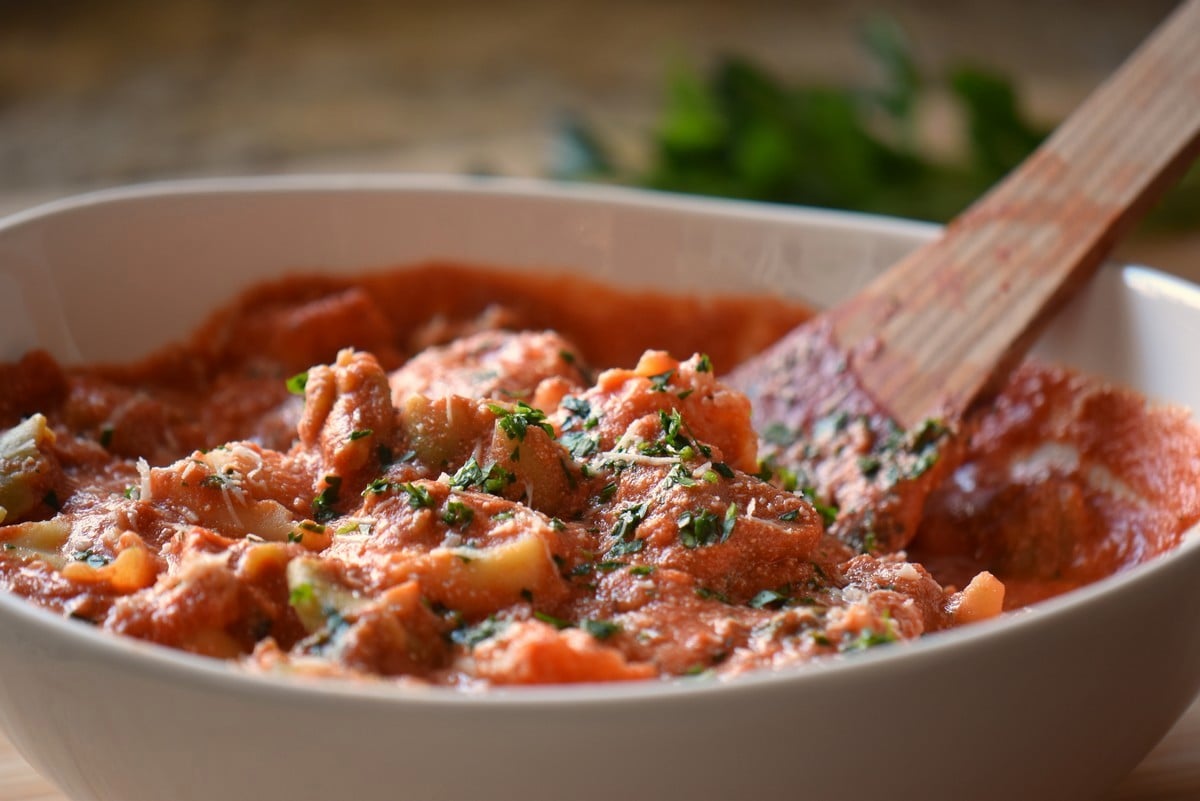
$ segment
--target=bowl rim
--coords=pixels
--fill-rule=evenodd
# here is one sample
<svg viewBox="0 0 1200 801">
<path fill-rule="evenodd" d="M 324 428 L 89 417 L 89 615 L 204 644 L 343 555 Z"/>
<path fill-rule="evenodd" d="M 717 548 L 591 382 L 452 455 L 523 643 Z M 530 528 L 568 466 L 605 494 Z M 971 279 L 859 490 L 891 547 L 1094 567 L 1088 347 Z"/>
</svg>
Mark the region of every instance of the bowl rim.
<svg viewBox="0 0 1200 801">
<path fill-rule="evenodd" d="M 1166 553 L 1075 590 L 989 620 L 926 635 L 917 640 L 847 655 L 836 655 L 782 668 L 765 668 L 728 678 L 682 677 L 623 682 L 469 688 L 404 683 L 386 679 L 314 677 L 284 672 L 259 673 L 229 662 L 106 632 L 46 610 L 16 595 L 0 591 L 0 615 L 14 616 L 32 628 L 43 627 L 61 640 L 73 640 L 142 671 L 185 678 L 223 691 L 405 706 L 502 708 L 525 707 L 545 712 L 614 703 L 728 698 L 787 685 L 819 684 L 903 660 L 913 665 L 942 658 L 950 651 L 986 646 L 1034 627 L 1051 625 L 1101 596 L 1123 592 L 1152 581 L 1182 559 L 1200 559 L 1200 523 L 1182 534 L 1180 544 Z M 101 189 L 42 203 L 0 218 L 0 233 L 94 207 L 165 197 L 313 193 L 415 193 L 428 192 L 561 200 L 639 208 L 714 214 L 729 218 L 809 223 L 839 230 L 928 239 L 941 229 L 937 224 L 855 212 L 598 185 L 572 184 L 520 178 L 405 173 L 360 175 L 334 174 L 196 178 L 159 181 Z M 1140 292 L 1167 293 L 1200 309 L 1200 286 L 1145 266 L 1108 263 L 1104 269 L 1115 269 Z"/>
<path fill-rule="evenodd" d="M 660 190 L 519 177 L 433 173 L 316 173 L 167 179 L 102 188 L 45 201 L 0 217 L 0 231 L 62 214 L 115 203 L 168 197 L 336 192 L 343 193 L 443 192 L 499 197 L 537 198 L 581 202 L 601 202 L 616 206 L 714 212 L 736 219 L 796 220 L 798 216 L 835 229 L 858 230 L 867 225 L 873 232 L 932 238 L 943 227 L 935 223 L 846 210 L 697 195 Z"/>
</svg>

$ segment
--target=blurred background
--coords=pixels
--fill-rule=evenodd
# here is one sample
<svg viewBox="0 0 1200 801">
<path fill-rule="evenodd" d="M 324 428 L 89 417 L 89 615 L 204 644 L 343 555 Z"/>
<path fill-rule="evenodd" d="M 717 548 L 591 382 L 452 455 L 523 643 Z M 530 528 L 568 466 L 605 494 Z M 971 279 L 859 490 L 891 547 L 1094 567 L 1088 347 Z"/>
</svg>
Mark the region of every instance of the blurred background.
<svg viewBox="0 0 1200 801">
<path fill-rule="evenodd" d="M 387 171 L 468 172 L 600 181 L 881 212 L 944 221 L 1012 166 L 1119 63 L 1174 5 L 1168 0 L 1065 2 L 950 0 L 807 2 L 759 0 L 424 2 L 281 0 L 90 0 L 0 0 L 0 214 L 91 188 L 178 177 L 292 172 Z M 1122 255 L 1200 279 L 1200 183 L 1194 170 L 1188 181 L 1122 251 Z"/>
</svg>

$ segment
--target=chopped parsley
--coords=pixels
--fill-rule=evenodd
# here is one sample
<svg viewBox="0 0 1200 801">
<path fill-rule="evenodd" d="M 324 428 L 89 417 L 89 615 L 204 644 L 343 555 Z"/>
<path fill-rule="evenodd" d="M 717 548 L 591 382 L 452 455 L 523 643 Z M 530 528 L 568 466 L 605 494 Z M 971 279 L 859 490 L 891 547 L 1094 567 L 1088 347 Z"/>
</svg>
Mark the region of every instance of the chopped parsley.
<svg viewBox="0 0 1200 801">
<path fill-rule="evenodd" d="M 342 477 L 334 475 L 328 475 L 324 477 L 325 488 L 312 500 L 312 506 L 314 519 L 319 522 L 327 522 L 339 514 L 334 507 L 337 502 L 342 482 Z"/>
<path fill-rule="evenodd" d="M 385 494 L 397 487 L 397 485 L 381 477 L 374 480 L 367 485 L 361 493 L 362 496 Z"/>
<path fill-rule="evenodd" d="M 584 618 L 580 623 L 580 628 L 598 640 L 605 640 L 620 632 L 622 627 L 613 621 Z"/>
<path fill-rule="evenodd" d="M 305 520 L 298 525 L 298 528 L 304 531 L 320 534 L 325 532 L 327 530 L 325 525 L 313 521 Z"/>
<path fill-rule="evenodd" d="M 85 550 L 77 550 L 72 553 L 72 558 L 76 561 L 83 562 L 93 568 L 100 568 L 108 565 L 110 561 L 108 557 L 89 548 Z"/>
<path fill-rule="evenodd" d="M 233 479 L 229 476 L 218 473 L 211 473 L 203 478 L 200 482 L 200 486 L 211 488 L 223 488 L 231 484 Z"/>
<path fill-rule="evenodd" d="M 548 624 L 561 631 L 574 625 L 569 621 L 556 617 L 544 612 L 536 611 L 532 615 L 538 620 Z"/>
<path fill-rule="evenodd" d="M 293 606 L 299 606 L 311 603 L 315 600 L 315 594 L 311 583 L 306 582 L 295 585 L 289 593 L 289 604 Z"/>
<path fill-rule="evenodd" d="M 296 374 L 287 379 L 285 385 L 289 393 L 297 395 L 304 395 L 309 377 L 308 371 Z"/>
<path fill-rule="evenodd" d="M 694 436 L 688 438 L 691 433 L 679 410 L 674 409 L 669 413 L 662 410 L 658 412 L 663 434 L 656 440 L 642 443 L 638 446 L 639 452 L 645 455 L 660 457 L 677 457 L 682 461 L 686 461 L 694 457 L 697 452 L 706 457 L 711 456 L 711 448 L 694 440 Z"/>
<path fill-rule="evenodd" d="M 830 438 L 846 429 L 850 421 L 850 414 L 843 410 L 838 410 L 815 421 L 812 428 L 812 434 L 815 439 L 826 439 Z"/>
<path fill-rule="evenodd" d="M 685 547 L 694 548 L 713 545 L 727 541 L 736 524 L 738 513 L 737 503 L 731 503 L 727 509 L 723 519 L 709 510 L 693 511 L 686 511 L 677 518 L 680 540 Z"/>
<path fill-rule="evenodd" d="M 841 510 L 835 505 L 827 504 L 820 500 L 816 494 L 815 488 L 806 486 L 800 489 L 800 493 L 814 508 L 820 515 L 825 526 L 827 527 L 833 524 L 836 520 Z"/>
<path fill-rule="evenodd" d="M 540 428 L 553 439 L 555 433 L 552 425 L 546 421 L 546 416 L 542 411 L 534 408 L 521 401 L 517 401 L 511 409 L 506 408 L 497 404 L 488 404 L 488 408 L 497 416 L 497 423 L 509 438 L 519 442 L 524 440 L 527 432 L 530 427 Z"/>
<path fill-rule="evenodd" d="M 450 481 L 451 486 L 458 489 L 480 489 L 491 494 L 500 494 L 503 489 L 516 481 L 515 475 L 498 464 L 491 465 L 485 469 L 481 467 L 475 458 L 471 457 L 455 474 Z"/>
<path fill-rule="evenodd" d="M 474 510 L 460 501 L 449 500 L 442 515 L 442 519 L 447 525 L 465 528 L 469 526 L 474 518 Z"/>
<path fill-rule="evenodd" d="M 360 429 L 352 431 L 348 437 L 350 441 L 356 441 L 370 436 L 374 433 L 372 429 L 367 428 L 365 429 Z"/>
<path fill-rule="evenodd" d="M 493 617 L 489 617 L 479 623 L 472 625 L 465 625 L 461 626 L 450 633 L 450 639 L 455 643 L 471 649 L 482 642 L 504 631 L 508 624 L 504 621 L 498 620 Z"/>
<path fill-rule="evenodd" d="M 651 384 L 652 391 L 659 392 L 666 392 L 670 380 L 675 373 L 675 369 L 670 369 L 661 373 L 654 375 L 648 377 Z"/>
<path fill-rule="evenodd" d="M 641 552 L 645 546 L 645 540 L 635 538 L 627 541 L 621 541 L 616 544 L 608 551 L 608 556 L 617 557 L 632 555 Z"/>
<path fill-rule="evenodd" d="M 561 402 L 561 406 L 570 412 L 562 427 L 561 443 L 571 454 L 574 459 L 579 460 L 596 453 L 599 449 L 600 440 L 598 432 L 593 431 L 599 423 L 598 418 L 594 416 L 590 405 L 586 400 L 573 396 L 565 396 Z"/>
<path fill-rule="evenodd" d="M 863 628 L 853 639 L 842 643 L 841 649 L 845 651 L 857 651 L 895 642 L 898 638 L 889 625 L 885 627 L 885 631 L 877 631 L 870 627 Z"/>
<path fill-rule="evenodd" d="M 431 508 L 436 507 L 436 502 L 432 497 L 428 489 L 420 485 L 413 483 L 403 483 L 398 486 L 407 493 L 409 506 L 414 509 Z"/>
<path fill-rule="evenodd" d="M 753 608 L 759 609 L 770 608 L 778 608 L 783 606 L 791 600 L 790 596 L 784 593 L 772 590 L 762 590 L 753 597 L 747 604 Z"/>
<path fill-rule="evenodd" d="M 599 433 L 579 430 L 565 431 L 560 439 L 561 444 L 565 447 L 574 459 L 579 460 L 598 452 L 600 442 Z"/>
<path fill-rule="evenodd" d="M 648 512 L 648 501 L 643 503 L 627 507 L 619 512 L 610 535 L 613 539 L 627 543 L 632 541 L 634 533 L 638 525 L 643 522 Z"/>
<path fill-rule="evenodd" d="M 764 428 L 760 435 L 761 439 L 766 443 L 783 447 L 790 445 L 796 439 L 796 435 L 784 424 L 778 422 L 774 422 Z"/>
<path fill-rule="evenodd" d="M 695 590 L 695 595 L 699 598 L 705 600 L 715 600 L 727 605 L 731 604 L 730 599 L 724 594 L 718 591 L 702 586 L 698 586 Z"/>
<path fill-rule="evenodd" d="M 877 475 L 882 465 L 880 458 L 873 454 L 869 454 L 858 457 L 857 462 L 857 466 L 865 478 L 872 479 Z"/>
<path fill-rule="evenodd" d="M 734 470 L 725 463 L 721 462 L 714 462 L 711 466 L 712 470 L 719 475 L 727 479 L 733 479 L 735 476 Z"/>
</svg>

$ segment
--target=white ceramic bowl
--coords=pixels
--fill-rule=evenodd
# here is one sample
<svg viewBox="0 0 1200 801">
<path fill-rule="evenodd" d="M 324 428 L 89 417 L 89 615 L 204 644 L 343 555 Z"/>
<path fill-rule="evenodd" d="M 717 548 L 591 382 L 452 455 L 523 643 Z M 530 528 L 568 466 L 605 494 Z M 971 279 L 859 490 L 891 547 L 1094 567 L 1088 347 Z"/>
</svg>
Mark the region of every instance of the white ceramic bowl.
<svg viewBox="0 0 1200 801">
<path fill-rule="evenodd" d="M 1019 614 L 852 658 L 720 684 L 695 681 L 498 691 L 480 695 L 250 676 L 217 662 L 111 636 L 56 617 L 13 597 L 0 597 L 0 722 L 28 760 L 77 800 L 125 801 L 540 799 L 1059 799 L 1091 797 L 1129 771 L 1180 716 L 1200 686 L 1200 545 L 1193 535 L 1172 555 Z M 472 179 L 327 177 L 178 183 L 102 193 L 34 209 L 0 222 L 0 360 L 39 344 L 63 359 L 127 360 L 188 331 L 209 310 L 248 283 L 293 270 L 357 271 L 439 257 L 535 270 L 567 268 L 621 283 L 718 291 L 769 290 L 827 303 L 848 293 L 935 231 L 932 227 L 852 215 L 602 189 Z M 1200 289 L 1143 269 L 1110 267 L 1058 320 L 1039 346 L 1041 353 L 1125 381 L 1150 395 L 1200 408 L 1200 371 L 1188 370 L 1200 332 Z"/>
</svg>

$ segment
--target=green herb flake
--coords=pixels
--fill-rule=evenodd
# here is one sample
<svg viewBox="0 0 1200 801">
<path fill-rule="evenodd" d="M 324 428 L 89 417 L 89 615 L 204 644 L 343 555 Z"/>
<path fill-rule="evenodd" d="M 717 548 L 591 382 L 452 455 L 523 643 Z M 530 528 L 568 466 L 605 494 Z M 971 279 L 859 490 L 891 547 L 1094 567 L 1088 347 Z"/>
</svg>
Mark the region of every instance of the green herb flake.
<svg viewBox="0 0 1200 801">
<path fill-rule="evenodd" d="M 690 549 L 724 543 L 733 532 L 737 520 L 738 510 L 736 503 L 730 503 L 722 520 L 710 510 L 686 511 L 677 518 L 681 544 Z"/>
<path fill-rule="evenodd" d="M 666 392 L 670 380 L 676 372 L 673 368 L 658 374 L 647 377 L 651 385 L 652 391 L 659 392 Z"/>
<path fill-rule="evenodd" d="M 447 525 L 465 528 L 469 526 L 474 518 L 474 510 L 462 502 L 454 500 L 449 500 L 442 515 L 442 519 Z"/>
<path fill-rule="evenodd" d="M 100 568 L 108 565 L 110 561 L 108 557 L 89 548 L 85 550 L 77 550 L 72 553 L 72 558 L 76 561 L 83 562 L 94 568 Z"/>
<path fill-rule="evenodd" d="M 877 631 L 870 627 L 864 628 L 852 639 L 842 644 L 842 650 L 849 651 L 859 651 L 895 642 L 898 638 L 888 625 L 884 631 Z"/>
<path fill-rule="evenodd" d="M 494 464 L 485 469 L 480 466 L 475 458 L 471 457 L 455 474 L 450 481 L 451 486 L 458 489 L 469 489 L 476 488 L 492 494 L 498 494 L 509 485 L 515 482 L 516 478 L 514 474 L 499 465 Z"/>
<path fill-rule="evenodd" d="M 626 507 L 619 512 L 610 535 L 614 539 L 624 542 L 630 541 L 638 525 L 643 522 L 648 513 L 648 501 L 643 503 Z"/>
<path fill-rule="evenodd" d="M 713 371 L 712 363 L 710 357 L 706 354 L 700 354 L 697 361 L 696 371 L 702 373 L 709 373 Z"/>
<path fill-rule="evenodd" d="M 771 608 L 779 608 L 786 604 L 790 599 L 789 595 L 772 590 L 762 590 L 753 597 L 748 603 L 750 607 L 758 609 Z"/>
<path fill-rule="evenodd" d="M 598 452 L 600 443 L 598 434 L 575 430 L 565 431 L 560 438 L 561 444 L 565 447 L 574 459 L 579 460 Z"/>
<path fill-rule="evenodd" d="M 845 430 L 850 421 L 850 414 L 843 410 L 839 410 L 817 420 L 813 425 L 813 437 L 817 439 L 827 439 Z"/>
<path fill-rule="evenodd" d="M 377 478 L 368 484 L 361 493 L 362 497 L 366 497 L 370 495 L 378 495 L 385 494 L 393 490 L 398 488 L 399 485 L 391 482 L 384 478 Z"/>
<path fill-rule="evenodd" d="M 292 376 L 286 380 L 285 385 L 289 393 L 304 396 L 309 376 L 308 372 L 306 371 Z"/>
<path fill-rule="evenodd" d="M 559 630 L 562 630 L 574 626 L 571 622 L 551 615 L 547 613 L 539 611 L 535 611 L 532 617 L 540 621 L 548 624 Z"/>
<path fill-rule="evenodd" d="M 606 640 L 621 631 L 621 626 L 617 623 L 608 620 L 588 619 L 584 618 L 580 623 L 580 628 L 598 640 Z"/>
<path fill-rule="evenodd" d="M 328 475 L 324 477 L 325 488 L 312 500 L 313 518 L 319 522 L 327 522 L 338 515 L 335 505 L 338 501 L 338 497 L 342 482 L 342 477 L 334 475 Z"/>
<path fill-rule="evenodd" d="M 735 478 L 735 472 L 726 463 L 720 462 L 714 462 L 712 465 L 712 469 L 722 477 L 727 479 L 731 479 Z"/>
<path fill-rule="evenodd" d="M 645 540 L 634 538 L 634 539 L 619 542 L 609 549 L 608 554 L 611 557 L 619 557 L 632 555 L 641 552 L 645 546 Z"/>
<path fill-rule="evenodd" d="M 98 439 L 99 443 L 103 448 L 107 449 L 111 446 L 114 434 L 114 427 L 110 424 L 105 424 L 100 430 Z"/>
<path fill-rule="evenodd" d="M 493 637 L 502 632 L 507 626 L 507 622 L 498 620 L 492 616 L 477 624 L 461 626 L 450 633 L 450 639 L 455 643 L 471 649 L 482 642 Z"/>
<path fill-rule="evenodd" d="M 796 438 L 795 434 L 785 425 L 778 422 L 774 422 L 764 428 L 760 435 L 761 439 L 766 443 L 783 447 L 790 445 Z"/>
<path fill-rule="evenodd" d="M 366 429 L 360 429 L 352 431 L 348 437 L 350 441 L 356 441 L 370 436 L 374 433 L 372 429 L 368 428 Z"/>
<path fill-rule="evenodd" d="M 730 605 L 731 601 L 726 595 L 710 588 L 700 586 L 695 588 L 695 595 L 699 598 L 705 600 L 715 600 L 726 605 Z"/>
<path fill-rule="evenodd" d="M 408 494 L 408 503 L 411 508 L 415 509 L 432 508 L 436 506 L 436 502 L 431 495 L 428 489 L 420 485 L 413 483 L 405 483 L 398 485 Z"/>
<path fill-rule="evenodd" d="M 289 593 L 289 604 L 293 606 L 299 606 L 311 603 L 315 600 L 314 590 L 312 584 L 306 582 L 295 585 Z"/>
<path fill-rule="evenodd" d="M 552 425 L 546 421 L 546 416 L 542 411 L 529 406 L 521 401 L 517 401 L 511 409 L 506 408 L 497 404 L 488 404 L 488 408 L 497 416 L 497 423 L 508 437 L 519 442 L 524 440 L 527 432 L 530 427 L 540 428 L 553 439 L 555 433 Z"/>
<path fill-rule="evenodd" d="M 857 466 L 865 478 L 872 479 L 878 473 L 882 464 L 878 456 L 872 455 L 864 455 L 857 458 Z"/>
<path fill-rule="evenodd" d="M 816 494 L 815 488 L 806 486 L 799 491 L 802 496 L 809 502 L 820 515 L 825 527 L 832 525 L 836 520 L 840 510 L 837 506 L 825 503 L 820 500 Z"/>
</svg>

